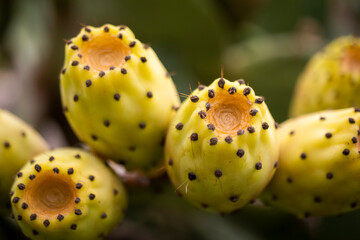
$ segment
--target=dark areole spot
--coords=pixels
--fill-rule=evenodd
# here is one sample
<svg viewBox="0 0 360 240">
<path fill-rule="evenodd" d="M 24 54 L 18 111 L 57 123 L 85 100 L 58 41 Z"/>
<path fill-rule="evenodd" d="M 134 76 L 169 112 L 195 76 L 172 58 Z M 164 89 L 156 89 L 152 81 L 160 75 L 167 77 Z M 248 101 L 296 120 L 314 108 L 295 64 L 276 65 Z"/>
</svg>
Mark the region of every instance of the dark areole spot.
<svg viewBox="0 0 360 240">
<path fill-rule="evenodd" d="M 37 172 L 40 172 L 41 170 L 41 166 L 37 164 L 36 163 L 35 167 L 34 167 Z"/>
<path fill-rule="evenodd" d="M 173 166 L 173 162 L 172 158 L 169 158 L 168 163 L 169 166 Z"/>
<path fill-rule="evenodd" d="M 215 126 L 212 124 L 208 124 L 207 126 L 209 130 L 215 131 L 213 130 L 215 130 Z"/>
<path fill-rule="evenodd" d="M 190 99 L 193 103 L 194 101 L 194 103 L 199 101 L 199 97 L 195 95 L 194 95 L 190 97 Z"/>
<path fill-rule="evenodd" d="M 241 129 L 237 131 L 237 135 L 242 135 L 246 132 L 242 129 Z"/>
<path fill-rule="evenodd" d="M 76 102 L 79 100 L 79 97 L 76 93 L 73 97 L 73 101 Z"/>
<path fill-rule="evenodd" d="M 253 109 L 252 108 L 249 112 L 250 115 L 252 116 L 256 116 L 256 115 L 258 111 L 259 110 Z"/>
<path fill-rule="evenodd" d="M 218 85 L 220 88 L 224 88 L 225 82 L 226 81 L 222 78 L 220 78 L 218 82 Z"/>
<path fill-rule="evenodd" d="M 114 99 L 117 101 L 121 100 L 120 99 L 120 94 L 116 93 L 115 95 L 114 93 Z"/>
<path fill-rule="evenodd" d="M 190 140 L 193 141 L 197 141 L 198 139 L 198 134 L 196 133 L 192 133 L 190 137 Z"/>
<path fill-rule="evenodd" d="M 215 97 L 215 93 L 214 90 L 210 89 L 209 91 L 208 89 L 208 97 L 211 98 Z"/>
<path fill-rule="evenodd" d="M 245 81 L 243 79 L 240 79 L 236 81 L 241 85 L 245 84 Z"/>
<path fill-rule="evenodd" d="M 86 84 L 87 87 L 90 87 L 92 85 L 92 81 L 90 80 L 86 80 L 85 84 Z"/>
<path fill-rule="evenodd" d="M 183 124 L 180 122 L 174 127 L 178 130 L 182 130 L 183 128 Z"/>
<path fill-rule="evenodd" d="M 217 178 L 220 178 L 222 175 L 222 171 L 220 170 L 216 170 L 214 173 Z"/>
<path fill-rule="evenodd" d="M 192 181 L 196 179 L 196 175 L 192 172 L 189 172 L 188 174 L 188 178 L 191 182 Z"/>
<path fill-rule="evenodd" d="M 238 90 L 234 87 L 232 87 L 228 89 L 229 94 L 235 94 L 237 91 Z"/>
<path fill-rule="evenodd" d="M 255 169 L 257 170 L 261 170 L 262 168 L 262 163 L 261 162 L 257 162 L 255 165 Z"/>
<path fill-rule="evenodd" d="M 348 149 L 344 149 L 342 153 L 344 155 L 349 155 L 350 154 L 350 150 Z"/>
<path fill-rule="evenodd" d="M 232 202 L 237 202 L 239 198 L 239 196 L 232 196 L 228 199 Z"/>
<path fill-rule="evenodd" d="M 263 122 L 262 124 L 262 128 L 265 130 L 266 130 L 270 127 L 269 126 L 267 122 Z"/>
<path fill-rule="evenodd" d="M 255 103 L 258 104 L 260 104 L 264 102 L 264 98 L 260 97 L 260 98 L 255 99 Z"/>
<path fill-rule="evenodd" d="M 229 143 L 229 144 L 233 142 L 233 138 L 232 140 L 231 136 L 228 136 L 225 138 L 225 142 Z"/>
<path fill-rule="evenodd" d="M 105 127 L 109 127 L 110 125 L 110 121 L 108 120 L 104 120 L 103 123 Z"/>
<path fill-rule="evenodd" d="M 247 129 L 249 133 L 254 133 L 255 132 L 255 128 L 252 126 L 248 126 Z"/>
<path fill-rule="evenodd" d="M 210 145 L 216 145 L 218 141 L 219 140 L 215 137 L 214 137 L 210 139 Z"/>
<path fill-rule="evenodd" d="M 329 172 L 329 173 L 326 174 L 326 178 L 328 179 L 332 179 L 333 178 L 333 174 Z"/>
<path fill-rule="evenodd" d="M 60 213 L 57 217 L 58 220 L 61 221 L 64 219 L 64 216 L 61 214 Z"/>
<path fill-rule="evenodd" d="M 100 71 L 99 73 L 99 77 L 101 77 L 105 76 L 105 72 L 104 71 Z"/>
<path fill-rule="evenodd" d="M 147 92 L 147 97 L 150 98 L 154 97 L 153 96 L 153 93 L 150 91 Z"/>
<path fill-rule="evenodd" d="M 243 149 L 238 149 L 237 152 L 237 156 L 241 158 L 244 156 L 245 152 Z"/>
<path fill-rule="evenodd" d="M 349 117 L 348 120 L 350 124 L 354 124 L 355 122 L 355 120 L 353 118 Z"/>
<path fill-rule="evenodd" d="M 246 87 L 243 91 L 243 94 L 246 96 L 250 94 L 251 90 L 251 89 L 247 87 L 247 89 Z"/>
<path fill-rule="evenodd" d="M 202 110 L 198 112 L 198 116 L 199 115 L 201 119 L 204 119 L 207 115 L 205 111 Z"/>
<path fill-rule="evenodd" d="M 91 200 L 95 199 L 95 194 L 91 193 L 89 195 L 89 199 Z"/>
<path fill-rule="evenodd" d="M 19 183 L 18 186 L 19 190 L 24 190 L 25 188 L 25 184 L 21 183 Z"/>
</svg>

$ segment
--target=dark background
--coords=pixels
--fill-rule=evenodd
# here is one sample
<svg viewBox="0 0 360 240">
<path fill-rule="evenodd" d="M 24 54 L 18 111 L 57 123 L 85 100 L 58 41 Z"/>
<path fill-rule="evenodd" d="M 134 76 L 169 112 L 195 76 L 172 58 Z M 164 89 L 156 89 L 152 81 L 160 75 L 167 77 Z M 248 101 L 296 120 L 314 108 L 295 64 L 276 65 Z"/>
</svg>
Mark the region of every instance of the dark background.
<svg viewBox="0 0 360 240">
<path fill-rule="evenodd" d="M 255 90 L 258 95 L 263 95 L 276 121 L 281 122 L 287 118 L 289 104 L 295 82 L 310 56 L 331 40 L 341 35 L 360 34 L 360 1 L 340 0 L 153 0 L 104 1 L 62 0 L 55 1 L 43 0 L 0 0 L 0 107 L 10 110 L 30 123 L 40 131 L 53 147 L 78 145 L 78 141 L 67 124 L 61 110 L 58 75 L 64 59 L 64 41 L 76 35 L 83 24 L 98 26 L 108 23 L 129 26 L 140 40 L 151 45 L 173 77 L 179 92 L 189 94 L 191 85 L 194 90 L 199 82 L 207 85 L 220 76 L 221 67 L 224 71 L 224 77 L 230 80 L 245 79 Z M 109 239 L 208 239 L 212 240 L 225 239 L 360 239 L 360 213 L 355 211 L 339 217 L 299 219 L 282 212 L 256 204 L 247 207 L 235 215 L 222 216 L 197 209 L 175 195 L 174 190 L 165 177 L 153 182 L 150 187 L 129 188 L 130 199 L 129 210 L 122 224 L 110 235 Z M 10 218 L 3 216 L 0 220 L 0 239 L 23 239 L 22 234 Z"/>
</svg>

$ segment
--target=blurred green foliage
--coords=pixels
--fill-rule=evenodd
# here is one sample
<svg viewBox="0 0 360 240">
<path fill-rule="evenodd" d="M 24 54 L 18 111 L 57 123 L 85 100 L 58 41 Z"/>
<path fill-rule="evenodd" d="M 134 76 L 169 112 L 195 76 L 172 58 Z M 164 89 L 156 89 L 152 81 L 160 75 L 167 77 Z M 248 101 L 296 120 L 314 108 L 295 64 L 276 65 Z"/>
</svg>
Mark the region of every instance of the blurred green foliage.
<svg viewBox="0 0 360 240">
<path fill-rule="evenodd" d="M 58 85 L 58 76 L 64 57 L 64 40 L 76 35 L 82 25 L 123 24 L 129 26 L 140 40 L 151 45 L 173 77 L 179 91 L 188 94 L 200 84 L 208 84 L 219 77 L 223 67 L 225 79 L 234 80 L 243 78 L 253 87 L 258 95 L 264 96 L 275 119 L 279 122 L 286 120 L 294 84 L 310 56 L 332 38 L 345 34 L 359 34 L 360 2 L 355 0 L 292 0 L 151 0 L 106 0 L 102 1 L 68 0 L 49 1 L 45 0 L 0 0 L 0 107 L 8 108 L 36 126 L 47 136 L 65 137 L 63 144 L 73 145 L 78 142 L 62 115 Z M 125 220 L 111 235 L 109 239 L 257 239 L 360 239 L 360 229 L 356 227 L 360 219 L 360 214 L 355 212 L 339 217 L 320 218 L 301 220 L 282 212 L 255 204 L 245 208 L 236 215 L 222 216 L 196 209 L 177 196 L 165 177 L 153 182 L 151 187 L 130 189 L 130 206 Z M 22 239 L 22 234 L 10 218 L 4 217 L 0 221 L 0 239 Z M 43 126 L 49 121 L 54 123 L 50 131 Z"/>
</svg>

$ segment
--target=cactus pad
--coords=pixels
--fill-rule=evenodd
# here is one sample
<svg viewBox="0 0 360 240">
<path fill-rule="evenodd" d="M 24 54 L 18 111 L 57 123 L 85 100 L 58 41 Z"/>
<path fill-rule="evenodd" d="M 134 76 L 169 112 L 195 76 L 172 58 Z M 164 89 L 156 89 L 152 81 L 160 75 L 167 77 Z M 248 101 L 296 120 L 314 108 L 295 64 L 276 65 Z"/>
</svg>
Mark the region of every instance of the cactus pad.
<svg viewBox="0 0 360 240">
<path fill-rule="evenodd" d="M 360 39 L 351 36 L 339 38 L 335 40 L 314 56 L 307 65 L 305 70 L 299 78 L 296 87 L 290 111 L 290 116 L 297 116 L 307 113 L 330 109 L 337 109 L 349 107 L 360 107 L 360 98 L 358 94 L 360 90 Z"/>
<path fill-rule="evenodd" d="M 68 121 L 79 138 L 86 143 L 98 154 L 112 159 L 125 165 L 129 170 L 142 169 L 148 172 L 159 168 L 162 163 L 164 138 L 171 120 L 180 104 L 178 94 L 171 78 L 151 47 L 143 44 L 137 39 L 128 27 L 118 26 L 108 24 L 98 28 L 92 27 L 86 27 L 82 29 L 78 36 L 69 41 L 65 48 L 65 60 L 64 67 L 61 72 L 61 92 L 63 108 Z"/>
<path fill-rule="evenodd" d="M 294 214 L 299 217 L 335 215 L 347 212 L 357 208 L 360 203 L 360 175 L 359 134 L 360 114 L 358 109 L 349 108 L 340 110 L 325 111 L 311 114 L 289 120 L 280 125 L 279 132 L 280 148 L 279 167 L 273 179 L 264 192 L 263 197 L 265 202 L 286 211 Z"/>
<path fill-rule="evenodd" d="M 64 148 L 46 152 L 35 157 L 22 168 L 17 176 L 13 185 L 11 198 L 13 213 L 24 234 L 31 239 L 99 239 L 107 235 L 123 216 L 127 198 L 122 184 L 114 173 L 97 157 L 80 149 Z"/>
<path fill-rule="evenodd" d="M 254 90 L 244 84 L 243 79 L 233 83 L 221 78 L 214 81 L 209 87 L 201 86 L 182 104 L 171 125 L 167 136 L 166 147 L 166 154 L 167 170 L 170 178 L 178 193 L 195 205 L 213 211 L 224 213 L 232 212 L 242 207 L 258 195 L 271 179 L 277 165 L 278 149 L 277 138 L 274 121 L 262 97 L 256 97 Z"/>
<path fill-rule="evenodd" d="M 31 127 L 19 118 L 7 111 L 0 109 L 0 182 L 0 209 L 3 209 L 10 204 L 8 194 L 10 191 L 11 186 L 13 182 L 13 178 L 21 167 L 34 156 L 49 149 L 48 145 L 42 137 Z"/>
</svg>

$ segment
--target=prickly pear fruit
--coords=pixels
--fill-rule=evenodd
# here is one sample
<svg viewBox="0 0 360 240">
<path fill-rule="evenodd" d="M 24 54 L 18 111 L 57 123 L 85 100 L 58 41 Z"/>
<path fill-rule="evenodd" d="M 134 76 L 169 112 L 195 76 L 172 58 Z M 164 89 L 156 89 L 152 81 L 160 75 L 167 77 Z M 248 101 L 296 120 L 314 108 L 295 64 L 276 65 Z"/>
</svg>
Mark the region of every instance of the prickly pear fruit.
<svg viewBox="0 0 360 240">
<path fill-rule="evenodd" d="M 232 212 L 242 207 L 258 195 L 271 179 L 277 165 L 278 150 L 277 137 L 274 121 L 262 97 L 257 97 L 253 89 L 245 85 L 243 80 L 232 82 L 221 78 L 214 81 L 209 87 L 201 86 L 183 103 L 173 120 L 168 132 L 166 143 L 166 157 L 168 174 L 177 192 L 196 206 L 222 213 Z"/>
<path fill-rule="evenodd" d="M 140 169 L 150 172 L 162 165 L 164 139 L 171 120 L 180 104 L 178 94 L 171 78 L 152 49 L 135 38 L 131 30 L 127 27 L 120 27 L 107 24 L 99 28 L 91 27 L 86 27 L 66 45 L 65 52 L 66 57 L 63 70 L 61 72 L 61 90 L 62 102 L 66 117 L 79 139 L 88 144 L 94 151 L 103 156 L 124 164 L 129 170 Z"/>
<path fill-rule="evenodd" d="M 38 155 L 25 165 L 19 172 L 12 187 L 11 201 L 14 216 L 24 234 L 31 239 L 99 239 L 107 235 L 123 216 L 126 205 L 126 194 L 122 184 L 114 173 L 104 164 L 102 160 L 83 150 L 79 149 L 64 148 L 51 151 Z"/>
<path fill-rule="evenodd" d="M 265 202 L 286 211 L 294 214 L 299 217 L 335 215 L 357 209 L 360 202 L 360 178 L 359 134 L 360 114 L 358 109 L 349 108 L 338 110 L 324 111 L 307 115 L 289 120 L 280 125 L 279 132 L 280 150 L 279 167 L 272 180 L 262 195 Z"/>
<path fill-rule="evenodd" d="M 32 157 L 44 151 L 48 150 L 49 147 L 45 140 L 30 126 L 22 120 L 8 111 L 0 109 L 0 182 L 0 208 L 1 210 L 9 207 L 10 203 L 8 194 L 12 185 L 14 176 L 23 165 Z"/>
<path fill-rule="evenodd" d="M 360 39 L 352 36 L 337 38 L 313 57 L 307 65 L 304 71 L 298 79 L 290 111 L 290 116 L 296 116 L 317 111 L 331 109 L 337 109 L 349 107 L 355 107 L 360 106 L 360 98 L 358 93 L 360 90 Z"/>
</svg>

